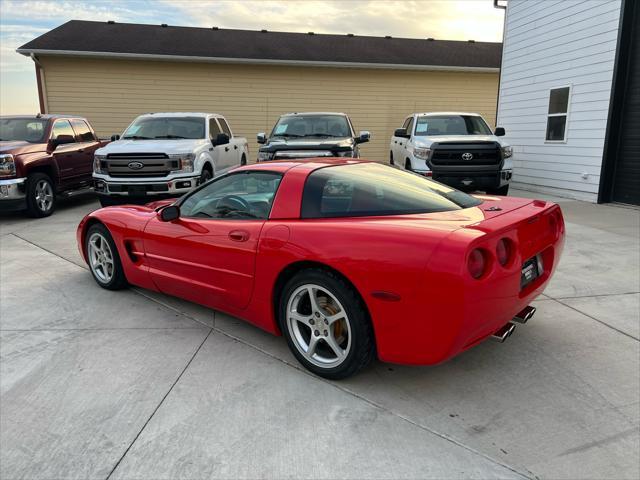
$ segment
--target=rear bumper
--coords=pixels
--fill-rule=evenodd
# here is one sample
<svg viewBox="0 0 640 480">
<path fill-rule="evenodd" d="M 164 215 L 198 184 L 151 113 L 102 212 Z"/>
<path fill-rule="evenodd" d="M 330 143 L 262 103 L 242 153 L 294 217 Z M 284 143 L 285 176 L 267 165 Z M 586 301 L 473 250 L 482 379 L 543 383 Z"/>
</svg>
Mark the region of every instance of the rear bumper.
<svg viewBox="0 0 640 480">
<path fill-rule="evenodd" d="M 17 211 L 26 209 L 26 178 L 16 178 L 12 179 L 0 180 L 0 211 L 4 212 Z"/>
<path fill-rule="evenodd" d="M 128 181 L 116 180 L 106 177 L 94 176 L 93 183 L 96 194 L 118 197 L 144 197 L 148 196 L 155 197 L 160 197 L 165 196 L 176 197 L 188 192 L 198 185 L 199 176 L 185 177 L 181 177 L 168 180 L 146 179 L 148 180 Z"/>
<path fill-rule="evenodd" d="M 393 363 L 421 365 L 437 364 L 447 360 L 489 338 L 508 323 L 543 292 L 555 271 L 564 246 L 564 223 L 552 234 L 548 232 L 547 218 L 553 211 L 560 212 L 559 207 L 554 205 L 543 210 L 534 206 L 524 207 L 514 222 L 506 223 L 499 217 L 482 223 L 482 230 L 460 229 L 449 236 L 432 256 L 425 272 L 423 286 L 419 288 L 415 296 L 405 302 L 379 302 L 371 312 L 376 336 L 378 353 L 381 360 Z M 477 247 L 495 252 L 496 243 L 505 236 L 515 242 L 516 248 L 509 262 L 503 267 L 494 260 L 489 261 L 486 273 L 478 280 L 472 278 L 466 269 L 468 252 Z M 537 254 L 541 255 L 544 267 L 542 274 L 530 284 L 521 289 L 520 282 L 523 263 Z M 530 218 L 540 218 L 530 225 Z M 470 242 L 469 237 L 476 233 L 476 238 Z"/>
</svg>

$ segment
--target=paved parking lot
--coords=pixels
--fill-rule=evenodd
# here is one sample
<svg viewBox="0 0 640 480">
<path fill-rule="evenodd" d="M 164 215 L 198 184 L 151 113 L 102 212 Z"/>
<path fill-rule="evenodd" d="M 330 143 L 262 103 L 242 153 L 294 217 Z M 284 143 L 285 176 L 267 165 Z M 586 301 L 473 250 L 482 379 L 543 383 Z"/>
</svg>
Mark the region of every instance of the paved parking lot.
<svg viewBox="0 0 640 480">
<path fill-rule="evenodd" d="M 519 327 L 506 344 L 485 342 L 444 365 L 432 367 L 405 367 L 378 363 L 349 381 L 327 382 L 300 369 L 283 341 L 229 316 L 172 298 L 138 289 L 111 293 L 96 286 L 75 248 L 75 228 L 81 217 L 99 205 L 90 195 L 66 201 L 52 217 L 35 221 L 18 215 L 0 216 L 1 309 L 0 314 L 0 478 L 138 479 L 191 478 L 639 478 L 640 394 L 640 210 L 562 200 L 569 235 L 560 268 L 544 296 L 536 303 L 539 312 L 529 324 Z"/>
</svg>

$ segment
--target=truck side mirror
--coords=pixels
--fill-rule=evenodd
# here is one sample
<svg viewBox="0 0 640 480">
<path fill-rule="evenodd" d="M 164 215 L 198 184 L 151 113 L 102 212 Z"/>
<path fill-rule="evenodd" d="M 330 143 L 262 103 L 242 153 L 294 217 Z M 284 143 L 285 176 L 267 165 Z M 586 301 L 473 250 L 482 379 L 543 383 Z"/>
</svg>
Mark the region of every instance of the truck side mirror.
<svg viewBox="0 0 640 480">
<path fill-rule="evenodd" d="M 115 134 L 111 136 L 111 140 L 112 142 L 117 141 L 120 139 L 120 135 L 119 134 Z"/>
<path fill-rule="evenodd" d="M 64 135 L 59 135 L 55 138 L 51 139 L 49 143 L 53 151 L 54 150 L 60 145 L 75 143 L 75 138 L 71 135 L 66 135 L 62 134 Z"/>
<path fill-rule="evenodd" d="M 496 127 L 494 134 L 496 136 L 505 136 L 506 133 L 504 128 L 502 127 Z"/>
<path fill-rule="evenodd" d="M 180 208 L 176 205 L 170 204 L 163 208 L 157 213 L 161 221 L 166 222 L 174 221 L 180 217 Z"/>
<path fill-rule="evenodd" d="M 369 141 L 371 136 L 369 131 L 360 131 L 358 136 L 355 140 L 355 142 L 359 144 L 361 143 L 365 143 Z"/>
<path fill-rule="evenodd" d="M 228 144 L 230 140 L 229 136 L 225 133 L 218 133 L 215 139 L 212 139 L 212 144 L 214 147 L 217 146 L 224 145 Z"/>
<path fill-rule="evenodd" d="M 260 132 L 262 133 L 258 133 L 256 137 L 256 140 L 258 144 L 265 144 L 267 140 L 266 135 L 264 132 Z"/>
<path fill-rule="evenodd" d="M 404 138 L 410 138 L 410 136 L 407 132 L 406 128 L 399 128 L 394 131 L 394 136 Z"/>
</svg>

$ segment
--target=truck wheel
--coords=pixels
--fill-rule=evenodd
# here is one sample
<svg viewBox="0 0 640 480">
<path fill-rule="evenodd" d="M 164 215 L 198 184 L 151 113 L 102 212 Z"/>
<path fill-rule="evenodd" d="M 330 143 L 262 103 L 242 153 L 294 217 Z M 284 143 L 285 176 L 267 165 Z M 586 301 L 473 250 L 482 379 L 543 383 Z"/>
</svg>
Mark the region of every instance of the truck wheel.
<svg viewBox="0 0 640 480">
<path fill-rule="evenodd" d="M 201 185 L 205 183 L 210 180 L 213 176 L 211 169 L 212 168 L 207 165 L 206 164 L 203 168 L 201 175 L 199 179 L 199 185 Z"/>
<path fill-rule="evenodd" d="M 92 274 L 96 282 L 103 288 L 110 290 L 118 290 L 124 288 L 128 285 L 116 246 L 110 233 L 106 227 L 102 224 L 94 224 L 89 228 L 85 238 L 85 249 L 89 266 Z"/>
<path fill-rule="evenodd" d="M 499 188 L 487 190 L 487 194 L 494 195 L 503 196 L 507 196 L 508 194 L 509 189 L 509 185 L 506 185 Z"/>
<path fill-rule="evenodd" d="M 410 160 L 408 159 L 406 159 L 405 165 L 405 169 L 408 171 L 413 171 L 412 165 Z"/>
<path fill-rule="evenodd" d="M 56 198 L 54 185 L 50 177 L 44 173 L 39 172 L 28 175 L 27 180 L 26 193 L 27 211 L 30 216 L 38 218 L 48 216 L 52 214 L 55 208 Z"/>
<path fill-rule="evenodd" d="M 391 151 L 390 153 L 390 159 L 389 161 L 390 165 L 395 165 L 393 157 L 393 153 Z"/>
<path fill-rule="evenodd" d="M 240 161 L 241 166 L 243 166 L 247 164 L 246 156 L 243 154 L 241 158 L 241 163 Z"/>
<path fill-rule="evenodd" d="M 293 354 L 304 367 L 319 376 L 334 380 L 349 377 L 368 365 L 375 356 L 375 345 L 373 329 L 360 296 L 344 279 L 330 272 L 312 268 L 301 271 L 289 280 L 283 290 L 279 303 L 279 318 L 281 329 Z"/>
</svg>

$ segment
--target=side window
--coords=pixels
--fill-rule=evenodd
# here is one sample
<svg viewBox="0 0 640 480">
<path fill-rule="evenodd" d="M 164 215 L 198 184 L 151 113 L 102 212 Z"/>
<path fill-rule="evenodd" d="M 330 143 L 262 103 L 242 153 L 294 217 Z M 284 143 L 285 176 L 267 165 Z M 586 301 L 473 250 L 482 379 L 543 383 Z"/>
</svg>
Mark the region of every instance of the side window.
<svg viewBox="0 0 640 480">
<path fill-rule="evenodd" d="M 75 133 L 72 128 L 70 122 L 67 120 L 57 120 L 54 124 L 52 131 L 51 138 L 55 140 L 61 135 L 68 135 L 75 138 Z"/>
<path fill-rule="evenodd" d="M 414 121 L 413 117 L 411 117 L 406 127 L 405 127 L 407 131 L 407 134 L 412 135 L 413 125 Z"/>
<path fill-rule="evenodd" d="M 182 217 L 210 219 L 268 219 L 274 197 L 282 177 L 280 174 L 271 172 L 239 172 L 239 173 L 223 176 L 190 195 L 180 205 Z"/>
<path fill-rule="evenodd" d="M 410 122 L 412 121 L 413 117 L 410 117 L 406 118 L 402 126 L 402 128 L 407 128 Z"/>
<path fill-rule="evenodd" d="M 554 88 L 550 90 L 546 133 L 545 137 L 546 141 L 557 141 L 562 142 L 566 141 L 568 113 L 570 93 L 570 87 L 563 87 L 559 88 Z"/>
<path fill-rule="evenodd" d="M 216 139 L 217 135 L 222 132 L 221 131 L 215 119 L 211 118 L 210 120 L 209 118 L 209 138 L 212 139 Z"/>
<path fill-rule="evenodd" d="M 84 120 L 75 119 L 70 121 L 73 128 L 77 135 L 78 140 L 81 142 L 91 142 L 96 140 L 93 134 L 88 126 Z"/>
<path fill-rule="evenodd" d="M 218 120 L 223 131 L 225 133 L 230 137 L 232 136 L 228 125 L 225 120 L 226 119 L 220 118 Z"/>
</svg>

